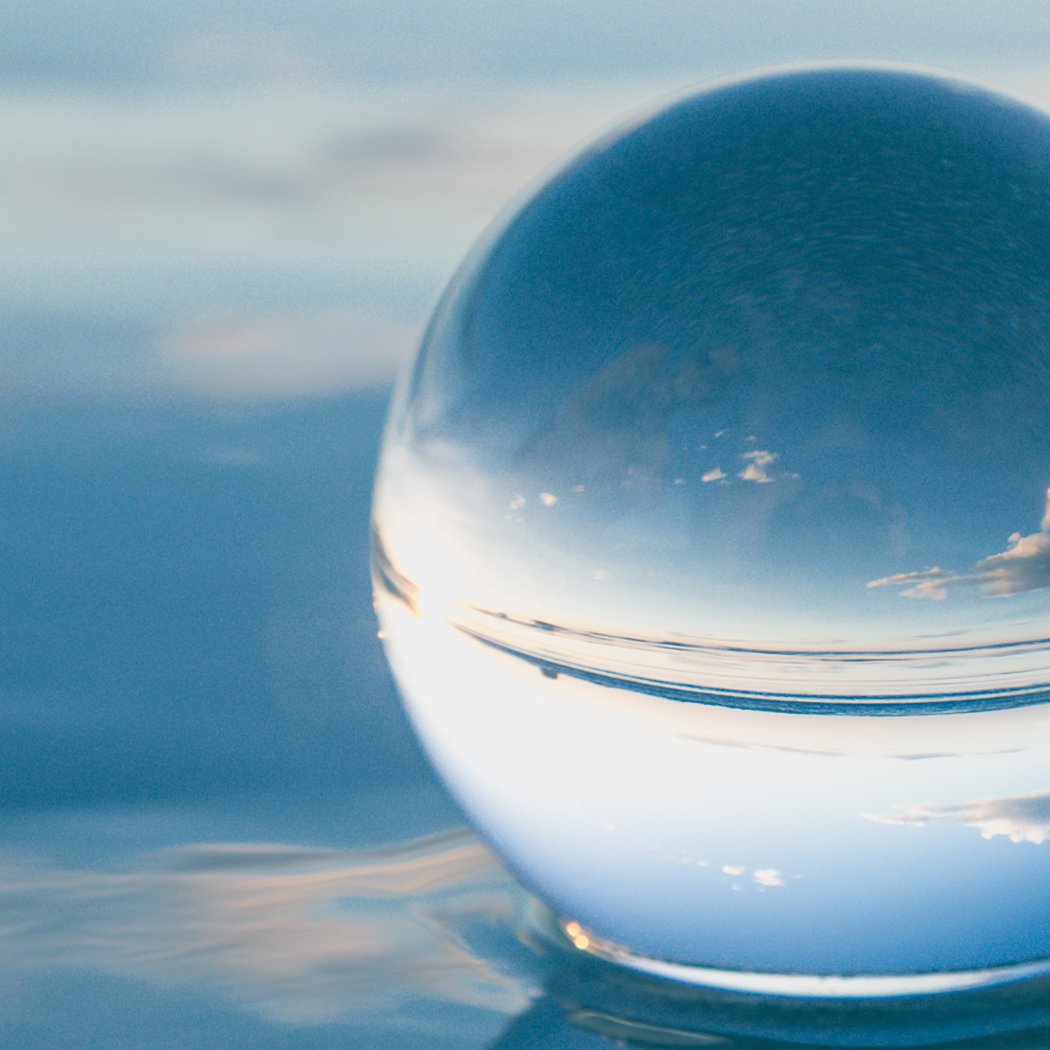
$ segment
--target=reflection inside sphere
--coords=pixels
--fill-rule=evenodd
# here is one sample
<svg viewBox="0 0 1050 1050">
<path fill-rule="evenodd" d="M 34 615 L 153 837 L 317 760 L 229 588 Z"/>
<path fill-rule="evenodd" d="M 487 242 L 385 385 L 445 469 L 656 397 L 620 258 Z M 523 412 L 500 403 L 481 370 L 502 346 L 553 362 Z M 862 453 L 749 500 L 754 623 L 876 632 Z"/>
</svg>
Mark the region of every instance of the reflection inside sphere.
<svg viewBox="0 0 1050 1050">
<path fill-rule="evenodd" d="M 374 502 L 376 597 L 392 664 L 424 742 L 461 803 L 518 874 L 593 942 L 616 946 L 625 959 L 783 974 L 912 975 L 1020 966 L 1050 956 L 1046 898 L 1048 590 L 1050 583 L 1050 123 L 1044 114 L 954 79 L 902 70 L 829 68 L 781 72 L 719 85 L 592 144 L 479 244 L 442 299 L 392 411 Z"/>
</svg>

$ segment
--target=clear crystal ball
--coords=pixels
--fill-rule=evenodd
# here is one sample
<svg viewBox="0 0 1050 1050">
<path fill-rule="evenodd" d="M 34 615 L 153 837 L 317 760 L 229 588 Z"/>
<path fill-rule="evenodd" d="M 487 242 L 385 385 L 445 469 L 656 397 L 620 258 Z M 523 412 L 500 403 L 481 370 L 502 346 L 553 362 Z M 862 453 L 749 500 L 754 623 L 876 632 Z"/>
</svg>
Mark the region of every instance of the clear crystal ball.
<svg viewBox="0 0 1050 1050">
<path fill-rule="evenodd" d="M 747 974 L 903 981 L 922 975 L 1019 975 L 1050 955 L 1050 291 L 1050 120 L 1038 110 L 947 76 L 891 69 L 837 67 L 776 72 L 716 85 L 590 145 L 475 247 L 439 304 L 391 412 L 374 500 L 376 600 L 392 666 L 424 745 L 467 813 L 523 881 L 549 903 L 576 946 L 656 972 L 731 984 Z"/>
</svg>

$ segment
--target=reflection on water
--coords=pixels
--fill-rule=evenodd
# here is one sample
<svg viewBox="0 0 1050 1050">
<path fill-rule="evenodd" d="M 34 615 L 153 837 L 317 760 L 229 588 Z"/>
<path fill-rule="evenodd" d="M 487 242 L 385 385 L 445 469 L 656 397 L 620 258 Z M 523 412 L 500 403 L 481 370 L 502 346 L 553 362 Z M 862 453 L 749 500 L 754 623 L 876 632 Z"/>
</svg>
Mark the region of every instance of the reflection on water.
<svg viewBox="0 0 1050 1050">
<path fill-rule="evenodd" d="M 513 1020 L 491 1050 L 511 1050 L 518 1047 L 584 1048 L 723 1047 L 727 1050 L 784 1050 L 788 1048 L 911 1047 L 989 1050 L 1043 1048 L 1050 1036 L 1047 985 L 1021 998 L 993 992 L 891 1003 L 853 1002 L 849 1004 L 733 996 L 717 992 L 679 991 L 605 968 L 562 966 L 546 980 L 543 996 L 526 1012 Z"/>
<path fill-rule="evenodd" d="M 1043 292 L 1050 263 L 1050 118 L 954 78 L 896 69 L 785 69 L 716 86 L 602 139 L 572 161 L 475 247 L 439 305 L 390 416 L 374 498 L 376 599 L 389 657 L 420 736 L 459 802 L 513 871 L 587 941 L 629 961 L 797 978 L 904 978 L 1049 964 L 1050 858 L 1037 809 L 1050 787 L 1050 516 L 1050 301 Z"/>
<path fill-rule="evenodd" d="M 519 901 L 496 859 L 468 832 L 455 831 L 383 850 L 309 849 L 278 844 L 186 845 L 137 858 L 133 867 L 116 870 L 75 870 L 8 856 L 0 867 L 0 890 L 5 974 L 9 979 L 48 967 L 75 967 L 219 994 L 233 1003 L 283 1023 L 317 1024 L 369 1012 L 407 1020 L 409 1003 L 422 998 L 514 1014 L 525 1007 L 531 990 L 525 972 L 509 975 L 470 946 L 471 935 L 495 926 L 509 938 Z"/>
<path fill-rule="evenodd" d="M 552 933 L 550 914 L 526 898 L 482 843 L 463 829 L 376 849 L 343 850 L 260 843 L 183 845 L 144 855 L 105 870 L 63 867 L 8 855 L 2 864 L 3 968 L 8 989 L 56 967 L 99 973 L 221 1000 L 291 1034 L 371 1018 L 401 1046 L 480 1047 L 475 1031 L 448 1007 L 469 1006 L 507 1017 L 492 1047 L 642 1047 L 935 1046 L 972 1036 L 974 1049 L 1001 1045 L 999 1033 L 1046 1038 L 1050 991 L 1040 986 L 881 1004 L 863 1001 L 818 1003 L 700 991 L 625 973 L 575 949 Z"/>
</svg>

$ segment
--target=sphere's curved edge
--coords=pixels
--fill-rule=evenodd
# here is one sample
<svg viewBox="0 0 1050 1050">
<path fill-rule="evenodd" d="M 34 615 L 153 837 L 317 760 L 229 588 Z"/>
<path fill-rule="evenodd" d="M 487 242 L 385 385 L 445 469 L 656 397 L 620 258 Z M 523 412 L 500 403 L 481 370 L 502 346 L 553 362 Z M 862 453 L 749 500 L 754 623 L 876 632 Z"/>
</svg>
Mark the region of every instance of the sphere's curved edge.
<svg viewBox="0 0 1050 1050">
<path fill-rule="evenodd" d="M 556 937 L 562 944 L 595 958 L 647 976 L 701 989 L 777 998 L 828 1000 L 881 1000 L 974 992 L 1050 977 L 1050 959 L 976 969 L 920 973 L 884 974 L 814 974 L 736 970 L 664 961 L 638 954 L 599 937 L 573 921 L 559 919 L 551 915 L 546 932 Z"/>
<path fill-rule="evenodd" d="M 1044 100 L 1012 88 L 1007 90 L 980 76 L 934 65 L 890 59 L 845 57 L 834 59 L 806 59 L 766 65 L 728 73 L 714 73 L 681 87 L 667 91 L 610 121 L 584 138 L 582 142 L 551 163 L 516 194 L 499 213 L 489 228 L 494 237 L 507 224 L 505 220 L 513 215 L 549 181 L 551 176 L 590 153 L 596 152 L 650 120 L 690 100 L 742 85 L 789 76 L 829 73 L 894 73 L 935 80 L 961 91 L 976 91 L 1005 102 L 1021 105 L 1050 116 L 1050 109 Z"/>
<path fill-rule="evenodd" d="M 979 88 L 997 96 L 1015 99 L 1021 96 L 996 86 L 987 79 L 971 73 L 964 73 L 951 68 L 919 62 L 873 57 L 845 57 L 800 59 L 752 67 L 732 73 L 714 75 L 698 81 L 690 87 L 673 94 L 678 101 L 693 94 L 712 89 L 785 74 L 830 71 L 881 71 L 913 74 L 958 83 L 962 86 Z"/>
<path fill-rule="evenodd" d="M 980 76 L 934 65 L 890 59 L 845 57 L 834 59 L 806 59 L 772 64 L 726 73 L 713 73 L 683 86 L 666 91 L 609 120 L 586 136 L 576 145 L 550 161 L 510 198 L 498 211 L 467 254 L 460 270 L 466 270 L 473 259 L 498 238 L 511 221 L 552 179 L 646 123 L 691 100 L 737 86 L 789 76 L 829 73 L 893 73 L 931 79 L 962 92 L 978 92 L 1006 103 L 1023 106 L 1050 117 L 1050 106 L 1040 98 L 1011 88 L 1007 90 Z"/>
<path fill-rule="evenodd" d="M 388 424 L 399 417 L 403 403 L 407 401 L 421 355 L 442 305 L 454 292 L 457 285 L 500 237 L 515 218 L 551 182 L 633 130 L 692 99 L 751 82 L 799 74 L 818 74 L 827 72 L 862 73 L 897 73 L 935 79 L 963 91 L 978 91 L 1006 102 L 1024 106 L 1050 117 L 1050 106 L 1037 97 L 1012 89 L 1008 91 L 981 77 L 937 66 L 900 60 L 849 57 L 836 59 L 806 59 L 757 67 L 728 73 L 713 73 L 683 86 L 665 91 L 601 123 L 579 142 L 546 162 L 493 213 L 445 284 L 427 314 L 430 320 L 419 341 L 416 354 L 402 366 L 392 400 Z"/>
<path fill-rule="evenodd" d="M 944 86 L 961 93 L 978 93 L 1005 104 L 1022 107 L 1050 118 L 1050 107 L 1044 99 L 1011 86 L 1007 88 L 978 75 L 938 66 L 901 60 L 847 57 L 835 59 L 805 59 L 756 67 L 729 73 L 716 73 L 679 88 L 667 92 L 610 122 L 587 137 L 576 149 L 568 151 L 558 162 L 550 165 L 515 197 L 510 206 L 500 213 L 500 219 L 510 215 L 532 198 L 551 176 L 567 164 L 604 148 L 613 141 L 682 104 L 727 89 L 779 78 L 833 73 L 854 74 L 897 74 L 936 81 Z M 504 221 L 492 225 L 501 229 L 508 223 Z"/>
</svg>

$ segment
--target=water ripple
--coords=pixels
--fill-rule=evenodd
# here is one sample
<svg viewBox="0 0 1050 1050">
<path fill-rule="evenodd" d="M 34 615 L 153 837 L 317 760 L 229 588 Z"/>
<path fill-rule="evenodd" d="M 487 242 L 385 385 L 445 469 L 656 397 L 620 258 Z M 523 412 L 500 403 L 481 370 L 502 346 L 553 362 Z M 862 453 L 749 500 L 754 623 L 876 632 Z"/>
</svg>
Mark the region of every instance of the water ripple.
<svg viewBox="0 0 1050 1050">
<path fill-rule="evenodd" d="M 511 880 L 485 845 L 464 828 L 375 849 L 310 848 L 276 843 L 189 844 L 138 856 L 118 869 L 65 868 L 27 857 L 0 857 L 0 942 L 6 979 L 54 968 L 71 967 L 217 996 L 284 1027 L 313 1026 L 369 1016 L 385 1019 L 406 1046 L 473 1044 L 456 1040 L 424 1007 L 429 1003 L 480 1008 L 508 1018 L 490 1050 L 523 1047 L 720 1047 L 737 1050 L 813 1047 L 965 1047 L 969 1050 L 1043 1046 L 1050 1033 L 1050 982 L 901 1001 L 817 1002 L 689 988 L 637 974 L 573 949 L 553 935 L 554 919 Z"/>
</svg>

